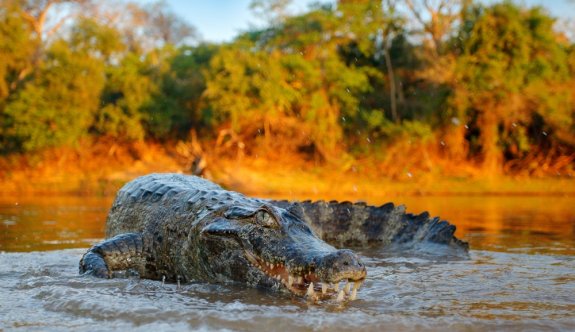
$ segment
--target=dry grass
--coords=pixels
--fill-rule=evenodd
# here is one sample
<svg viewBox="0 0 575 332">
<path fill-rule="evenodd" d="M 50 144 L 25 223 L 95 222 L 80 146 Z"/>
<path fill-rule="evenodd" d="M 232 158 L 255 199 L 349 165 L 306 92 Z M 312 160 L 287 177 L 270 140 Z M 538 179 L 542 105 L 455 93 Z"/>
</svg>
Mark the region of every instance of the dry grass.
<svg viewBox="0 0 575 332">
<path fill-rule="evenodd" d="M 166 153 L 164 148 L 156 144 L 148 144 L 141 142 L 128 145 L 119 145 L 112 142 L 103 141 L 97 142 L 86 141 L 81 143 L 75 148 L 59 148 L 45 151 L 39 155 L 13 156 L 0 160 L 0 181 L 2 185 L 0 195 L 27 194 L 45 194 L 49 193 L 68 194 L 113 194 L 124 183 L 137 176 L 152 172 L 180 172 L 180 167 L 176 161 Z"/>
<path fill-rule="evenodd" d="M 206 176 L 228 188 L 249 194 L 268 197 L 331 199 L 359 199 L 369 201 L 371 197 L 421 195 L 575 195 L 575 181 L 572 176 L 538 178 L 522 177 L 481 178 L 470 164 L 450 165 L 448 160 L 439 160 L 432 154 L 425 155 L 426 151 L 411 151 L 405 160 L 398 162 L 399 155 L 394 148 L 385 159 L 366 158 L 359 161 L 346 155 L 339 163 L 321 164 L 316 161 L 304 160 L 298 156 L 277 154 L 264 157 L 236 156 L 218 157 L 206 152 L 208 171 Z M 120 145 L 113 142 L 100 141 L 96 142 L 81 142 L 78 148 L 60 148 L 44 152 L 40 155 L 28 156 L 14 156 L 0 160 L 0 195 L 70 194 L 113 195 L 120 186 L 137 176 L 153 172 L 174 172 L 185 173 L 189 170 L 190 156 L 180 151 L 182 144 L 162 145 L 142 142 L 126 145 Z"/>
<path fill-rule="evenodd" d="M 570 177 L 552 178 L 500 177 L 496 179 L 441 177 L 414 174 L 406 179 L 398 180 L 356 169 L 344 172 L 328 167 L 291 167 L 284 165 L 266 165 L 268 162 L 244 163 L 240 164 L 227 161 L 214 176 L 215 181 L 227 187 L 249 194 L 270 197 L 279 197 L 297 199 L 308 198 L 315 199 L 362 200 L 369 201 L 373 198 L 399 196 L 465 195 L 575 195 L 575 179 Z"/>
</svg>

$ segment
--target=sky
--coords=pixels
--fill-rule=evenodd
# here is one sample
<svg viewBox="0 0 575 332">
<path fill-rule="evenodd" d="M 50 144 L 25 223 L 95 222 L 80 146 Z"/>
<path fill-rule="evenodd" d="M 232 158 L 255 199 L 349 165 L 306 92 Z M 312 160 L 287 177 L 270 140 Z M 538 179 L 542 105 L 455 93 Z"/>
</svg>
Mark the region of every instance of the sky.
<svg viewBox="0 0 575 332">
<path fill-rule="evenodd" d="M 247 31 L 253 25 L 262 26 L 264 21 L 255 17 L 249 7 L 252 0 L 164 0 L 177 15 L 181 17 L 197 29 L 201 39 L 205 41 L 218 42 L 230 41 L 241 32 Z M 310 3 L 319 2 L 308 0 L 292 0 L 292 4 L 290 10 L 296 13 L 305 11 Z M 155 0 L 134 0 L 135 2 L 143 4 L 153 2 Z"/>
<path fill-rule="evenodd" d="M 252 25 L 262 26 L 264 21 L 255 17 L 249 6 L 252 0 L 165 0 L 172 10 L 181 17 L 196 28 L 202 41 L 221 42 L 230 41 L 241 32 L 248 30 Z M 521 0 L 516 2 L 525 4 L 529 6 L 539 5 L 547 8 L 553 16 L 566 18 L 575 17 L 575 0 Z M 305 11 L 310 3 L 319 2 L 316 0 L 292 0 L 291 10 L 296 13 Z M 153 0 L 136 0 L 136 2 L 143 4 L 153 2 Z M 482 0 L 486 3 L 493 3 L 499 0 Z M 331 2 L 329 1 L 318 1 L 321 2 Z"/>
</svg>

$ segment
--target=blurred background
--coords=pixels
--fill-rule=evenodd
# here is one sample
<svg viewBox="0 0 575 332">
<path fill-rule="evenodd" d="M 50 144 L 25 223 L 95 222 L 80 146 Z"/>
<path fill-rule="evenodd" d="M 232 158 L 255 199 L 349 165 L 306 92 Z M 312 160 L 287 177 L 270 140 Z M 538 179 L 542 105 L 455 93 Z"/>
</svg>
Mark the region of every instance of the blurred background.
<svg viewBox="0 0 575 332">
<path fill-rule="evenodd" d="M 575 151 L 575 1 L 473 1 L 469 0 L 351 1 L 346 0 L 322 2 L 278 0 L 228 1 L 182 1 L 0 0 L 0 178 L 2 195 L 45 193 L 113 194 L 125 181 L 150 172 L 180 172 L 205 176 L 230 188 L 260 195 L 355 197 L 388 194 L 486 194 L 574 194 Z"/>
</svg>

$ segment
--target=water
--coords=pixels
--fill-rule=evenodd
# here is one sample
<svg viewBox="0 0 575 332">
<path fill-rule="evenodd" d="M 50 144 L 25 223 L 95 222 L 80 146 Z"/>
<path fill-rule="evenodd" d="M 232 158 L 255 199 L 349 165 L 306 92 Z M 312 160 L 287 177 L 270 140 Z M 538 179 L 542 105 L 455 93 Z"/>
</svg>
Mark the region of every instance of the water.
<svg viewBox="0 0 575 332">
<path fill-rule="evenodd" d="M 355 248 L 368 265 L 368 277 L 358 294 L 358 300 L 344 304 L 330 303 L 314 304 L 286 295 L 229 284 L 190 283 L 180 286 L 156 281 L 132 279 L 99 280 L 77 276 L 77 263 L 87 246 L 103 237 L 103 224 L 111 198 L 56 198 L 10 199 L 0 199 L 0 290 L 0 329 L 45 330 L 75 330 L 82 328 L 92 330 L 128 329 L 143 330 L 350 330 L 481 330 L 492 329 L 544 331 L 545 330 L 575 330 L 575 198 L 563 197 L 396 197 L 393 201 L 406 203 L 410 212 L 428 210 L 458 225 L 457 235 L 471 244 L 470 260 L 446 260 L 436 257 L 416 257 L 389 253 L 379 248 Z M 381 203 L 386 200 L 369 200 L 373 203 Z"/>
</svg>

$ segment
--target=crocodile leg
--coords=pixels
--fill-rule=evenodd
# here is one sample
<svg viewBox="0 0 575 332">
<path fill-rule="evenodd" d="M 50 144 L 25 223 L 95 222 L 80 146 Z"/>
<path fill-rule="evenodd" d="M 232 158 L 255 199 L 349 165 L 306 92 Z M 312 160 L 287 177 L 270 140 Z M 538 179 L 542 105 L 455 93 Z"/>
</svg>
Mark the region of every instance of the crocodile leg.
<svg viewBox="0 0 575 332">
<path fill-rule="evenodd" d="M 103 278 L 111 278 L 113 271 L 124 270 L 132 268 L 137 270 L 141 275 L 144 265 L 144 252 L 145 248 L 144 241 L 141 235 L 136 233 L 125 233 L 106 240 L 93 246 L 81 259 L 79 269 L 80 274 L 88 274 Z"/>
</svg>

